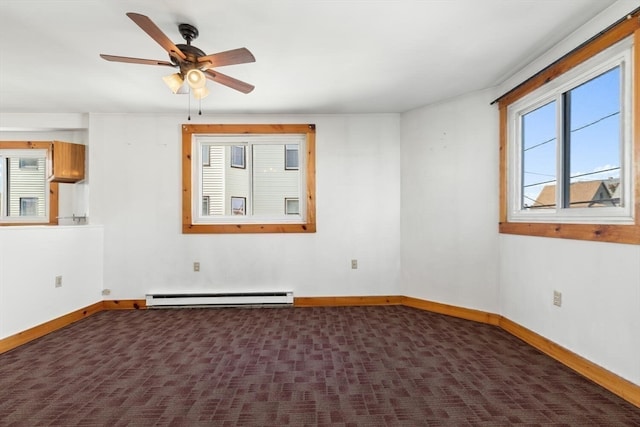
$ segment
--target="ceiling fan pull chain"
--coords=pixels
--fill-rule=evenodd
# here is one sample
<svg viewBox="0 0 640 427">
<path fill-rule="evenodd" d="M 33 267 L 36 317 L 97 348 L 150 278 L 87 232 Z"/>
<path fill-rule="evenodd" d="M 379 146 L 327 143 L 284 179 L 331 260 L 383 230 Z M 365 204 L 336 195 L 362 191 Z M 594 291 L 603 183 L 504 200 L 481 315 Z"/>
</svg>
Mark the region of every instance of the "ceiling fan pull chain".
<svg viewBox="0 0 640 427">
<path fill-rule="evenodd" d="M 192 120 L 191 119 L 190 112 L 190 104 L 191 94 L 191 90 L 189 87 L 188 100 L 188 121 Z"/>
<path fill-rule="evenodd" d="M 202 113 L 202 110 L 201 105 L 202 101 L 203 100 L 199 99 L 199 111 L 198 113 L 201 117 Z"/>
</svg>

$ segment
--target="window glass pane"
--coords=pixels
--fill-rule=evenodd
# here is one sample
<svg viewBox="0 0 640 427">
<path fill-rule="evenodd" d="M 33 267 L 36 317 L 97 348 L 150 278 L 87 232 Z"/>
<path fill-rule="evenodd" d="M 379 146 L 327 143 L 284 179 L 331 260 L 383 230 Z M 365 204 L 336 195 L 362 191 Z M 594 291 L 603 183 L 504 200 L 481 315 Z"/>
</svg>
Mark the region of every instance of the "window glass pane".
<svg viewBox="0 0 640 427">
<path fill-rule="evenodd" d="M 532 208 L 555 208 L 556 162 L 557 131 L 556 120 L 556 101 L 553 101 L 525 114 L 521 118 L 522 168 L 521 209 Z"/>
<path fill-rule="evenodd" d="M 300 179 L 298 170 L 286 170 L 282 154 L 286 146 L 282 144 L 266 144 L 262 145 L 254 145 L 252 153 L 253 165 L 253 215 L 286 215 L 285 207 L 282 201 L 287 198 L 297 198 L 299 194 L 299 185 Z"/>
<path fill-rule="evenodd" d="M 244 147 L 224 145 L 204 145 L 209 147 L 209 164 L 201 164 L 201 178 L 202 200 L 207 199 L 207 210 L 203 209 L 203 216 L 227 216 L 232 215 L 231 197 L 242 197 L 246 199 L 249 195 L 249 173 L 248 169 L 233 166 L 231 161 L 234 155 L 241 153 L 244 165 Z M 240 160 L 238 156 L 235 160 Z"/>
<path fill-rule="evenodd" d="M 565 104 L 569 120 L 568 151 L 570 170 L 568 207 L 575 208 L 620 206 L 622 201 L 620 195 L 620 172 L 621 158 L 620 133 L 621 125 L 620 68 L 617 67 L 565 93 Z"/>
<path fill-rule="evenodd" d="M 3 215 L 7 217 L 32 216 L 46 217 L 46 212 L 47 191 L 45 169 L 46 156 L 32 158 L 26 162 L 24 157 L 7 157 L 1 158 L 2 162 L 0 185 L 0 192 L 2 196 Z M 29 165 L 21 168 L 21 165 Z"/>
</svg>

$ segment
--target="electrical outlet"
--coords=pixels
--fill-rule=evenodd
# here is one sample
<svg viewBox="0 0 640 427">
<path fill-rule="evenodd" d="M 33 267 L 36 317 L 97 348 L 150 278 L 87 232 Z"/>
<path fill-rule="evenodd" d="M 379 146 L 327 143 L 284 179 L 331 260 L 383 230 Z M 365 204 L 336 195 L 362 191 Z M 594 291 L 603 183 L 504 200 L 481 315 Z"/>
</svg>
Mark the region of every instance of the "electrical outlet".
<svg viewBox="0 0 640 427">
<path fill-rule="evenodd" d="M 56 276 L 55 279 L 55 287 L 58 288 L 62 287 L 62 276 Z"/>
<path fill-rule="evenodd" d="M 193 265 L 193 271 L 195 272 L 199 272 L 200 270 L 200 263 L 198 262 L 194 262 Z"/>
<path fill-rule="evenodd" d="M 110 295 L 111 291 L 110 289 L 103 289 L 102 291 L 102 295 L 105 296 L 106 296 Z"/>
<path fill-rule="evenodd" d="M 352 259 L 351 262 L 351 268 L 353 269 L 357 269 L 358 267 L 358 263 L 357 259 Z"/>
<path fill-rule="evenodd" d="M 553 304 L 556 306 L 561 307 L 562 303 L 562 293 L 554 290 L 553 299 Z"/>
</svg>

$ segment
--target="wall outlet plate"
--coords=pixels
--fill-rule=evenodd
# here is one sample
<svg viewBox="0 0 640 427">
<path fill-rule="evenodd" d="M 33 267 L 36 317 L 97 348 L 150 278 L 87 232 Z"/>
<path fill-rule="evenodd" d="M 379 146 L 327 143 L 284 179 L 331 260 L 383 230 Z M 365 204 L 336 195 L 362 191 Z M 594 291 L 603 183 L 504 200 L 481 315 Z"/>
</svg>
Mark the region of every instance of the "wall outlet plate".
<svg viewBox="0 0 640 427">
<path fill-rule="evenodd" d="M 553 304 L 556 306 L 560 307 L 562 304 L 562 293 L 554 290 L 553 299 Z"/>
</svg>

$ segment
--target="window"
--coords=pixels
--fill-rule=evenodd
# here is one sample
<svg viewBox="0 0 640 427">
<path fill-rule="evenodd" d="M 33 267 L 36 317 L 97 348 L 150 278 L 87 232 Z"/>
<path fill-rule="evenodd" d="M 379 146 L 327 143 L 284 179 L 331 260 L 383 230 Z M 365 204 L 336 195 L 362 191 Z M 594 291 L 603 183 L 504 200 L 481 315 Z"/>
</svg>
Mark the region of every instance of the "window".
<svg viewBox="0 0 640 427">
<path fill-rule="evenodd" d="M 210 213 L 210 197 L 208 196 L 204 196 L 202 199 L 202 215 L 209 215 Z"/>
<path fill-rule="evenodd" d="M 246 198 L 244 197 L 231 197 L 231 215 L 246 215 Z"/>
<path fill-rule="evenodd" d="M 315 127 L 311 125 L 183 125 L 183 233 L 252 233 L 275 232 L 315 232 Z M 204 162 L 204 155 L 191 159 L 191 153 L 209 153 L 208 164 Z M 208 201 L 207 210 L 202 207 L 205 197 Z"/>
<path fill-rule="evenodd" d="M 29 157 L 19 158 L 19 168 L 22 169 L 38 169 L 39 165 L 38 159 L 34 157 L 34 158 Z"/>
<path fill-rule="evenodd" d="M 53 224 L 57 224 L 57 205 L 58 183 L 49 183 L 47 173 L 47 164 L 51 143 L 45 142 L 23 142 L 1 141 L 0 146 L 0 225 Z"/>
<path fill-rule="evenodd" d="M 231 146 L 230 162 L 230 166 L 234 168 L 238 168 L 245 169 L 245 146 Z M 207 145 L 204 146 L 207 147 Z"/>
<path fill-rule="evenodd" d="M 299 215 L 299 199 L 297 198 L 285 198 L 285 214 L 288 215 Z"/>
<path fill-rule="evenodd" d="M 20 211 L 19 216 L 37 216 L 39 209 L 38 209 L 41 204 L 44 208 L 44 203 L 39 203 L 39 198 L 35 197 L 20 197 Z"/>
<path fill-rule="evenodd" d="M 299 150 L 297 145 L 285 145 L 285 170 L 299 170 L 299 158 L 298 154 Z"/>
<path fill-rule="evenodd" d="M 209 147 L 207 146 L 202 146 L 202 164 L 205 166 L 209 166 L 210 164 L 210 156 Z"/>
<path fill-rule="evenodd" d="M 637 74 L 639 59 L 631 53 L 640 36 L 638 19 L 623 21 L 606 32 L 550 66 L 497 100 L 500 105 L 501 182 L 500 189 L 500 232 L 506 233 L 630 243 L 640 243 L 640 222 L 637 218 L 639 173 L 632 159 L 640 150 L 634 142 L 633 128 L 638 126 L 638 116 L 631 111 L 638 102 Z"/>
<path fill-rule="evenodd" d="M 630 206 L 631 158 L 631 134 L 620 130 L 631 128 L 624 123 L 631 117 L 627 113 L 631 107 L 630 87 L 632 82 L 627 78 L 631 54 L 629 43 L 623 43 L 604 52 L 585 65 L 565 74 L 548 87 L 544 86 L 511 105 L 508 110 L 510 132 L 510 195 L 513 202 L 507 216 L 512 221 L 535 221 L 591 223 L 633 222 Z"/>
</svg>

